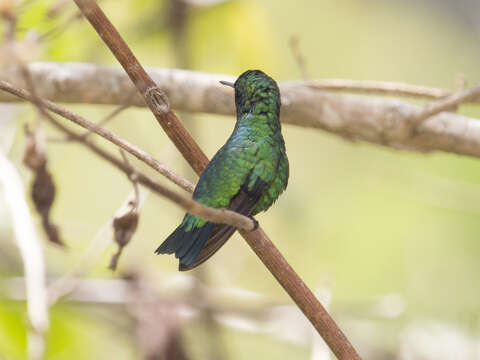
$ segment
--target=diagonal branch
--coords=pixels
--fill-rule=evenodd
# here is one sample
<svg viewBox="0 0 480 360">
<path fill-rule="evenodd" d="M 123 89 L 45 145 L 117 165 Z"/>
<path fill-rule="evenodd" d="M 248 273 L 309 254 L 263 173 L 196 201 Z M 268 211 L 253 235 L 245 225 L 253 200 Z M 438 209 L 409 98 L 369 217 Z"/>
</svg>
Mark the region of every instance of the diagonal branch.
<svg viewBox="0 0 480 360">
<path fill-rule="evenodd" d="M 116 30 L 94 0 L 75 0 L 76 4 L 98 33 L 109 47 L 130 77 L 162 127 L 188 162 L 199 175 L 207 164 L 209 160 L 171 111 L 161 107 L 161 100 L 165 101 L 165 96 L 147 74 Z M 247 242 L 308 318 L 339 359 L 361 359 L 353 347 L 314 295 L 294 271 L 262 230 L 259 229 L 250 233 L 240 232 Z"/>
</svg>

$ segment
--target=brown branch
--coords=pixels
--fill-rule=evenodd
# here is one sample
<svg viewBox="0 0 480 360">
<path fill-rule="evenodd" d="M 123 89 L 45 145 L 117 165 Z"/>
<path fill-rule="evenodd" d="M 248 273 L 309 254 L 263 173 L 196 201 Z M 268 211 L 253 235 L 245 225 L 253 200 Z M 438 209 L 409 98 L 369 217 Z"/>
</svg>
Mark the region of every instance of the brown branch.
<svg viewBox="0 0 480 360">
<path fill-rule="evenodd" d="M 307 286 L 294 270 L 275 246 L 268 238 L 261 228 L 256 231 L 248 233 L 244 231 L 239 231 L 244 238 L 248 238 L 248 242 L 252 249 L 262 261 L 289 295 L 310 321 L 338 359 L 361 359 L 351 344 L 335 323 L 323 306 L 313 294 Z"/>
<path fill-rule="evenodd" d="M 200 175 L 209 160 L 172 112 L 159 106 L 160 100 L 164 100 L 165 95 L 159 90 L 153 80 L 149 77 L 119 34 L 99 7 L 93 0 L 75 0 L 77 5 L 114 54 L 137 88 L 162 127 L 178 149 L 196 172 Z M 361 359 L 355 350 L 333 320 L 328 314 L 314 295 L 294 271 L 262 230 L 258 230 L 251 232 L 241 232 L 241 234 L 271 272 L 308 318 L 339 359 Z"/>
</svg>

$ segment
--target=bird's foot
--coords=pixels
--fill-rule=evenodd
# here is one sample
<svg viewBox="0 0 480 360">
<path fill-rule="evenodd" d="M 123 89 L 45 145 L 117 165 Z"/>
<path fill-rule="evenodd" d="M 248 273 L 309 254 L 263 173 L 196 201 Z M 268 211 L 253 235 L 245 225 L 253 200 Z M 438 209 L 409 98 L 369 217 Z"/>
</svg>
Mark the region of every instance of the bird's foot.
<svg viewBox="0 0 480 360">
<path fill-rule="evenodd" d="M 257 230 L 259 226 L 259 224 L 257 220 L 252 216 L 247 216 L 253 221 L 254 225 L 254 226 L 252 230 L 249 230 L 252 232 Z"/>
</svg>

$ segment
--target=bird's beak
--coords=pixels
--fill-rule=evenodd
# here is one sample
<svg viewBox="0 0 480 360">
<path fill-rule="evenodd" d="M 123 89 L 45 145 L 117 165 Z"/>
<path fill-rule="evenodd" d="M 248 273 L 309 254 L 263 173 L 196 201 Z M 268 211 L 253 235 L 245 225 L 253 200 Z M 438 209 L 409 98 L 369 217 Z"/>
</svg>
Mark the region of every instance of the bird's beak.
<svg viewBox="0 0 480 360">
<path fill-rule="evenodd" d="M 232 87 L 233 89 L 234 87 L 234 83 L 226 81 L 222 81 L 224 80 L 218 82 L 222 83 L 221 84 Z"/>
</svg>

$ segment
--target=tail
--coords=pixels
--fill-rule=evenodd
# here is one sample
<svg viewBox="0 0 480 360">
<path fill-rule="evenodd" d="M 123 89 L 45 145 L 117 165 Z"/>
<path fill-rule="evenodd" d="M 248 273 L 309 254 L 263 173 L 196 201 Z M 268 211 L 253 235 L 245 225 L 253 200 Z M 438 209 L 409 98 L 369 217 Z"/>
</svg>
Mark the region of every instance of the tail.
<svg viewBox="0 0 480 360">
<path fill-rule="evenodd" d="M 171 254 L 175 253 L 176 258 L 180 259 L 180 265 L 181 270 L 187 270 L 193 268 L 195 263 L 207 241 L 210 237 L 215 226 L 215 224 L 211 222 L 206 222 L 203 226 L 193 228 L 189 231 L 184 230 L 183 224 L 178 227 L 157 249 L 154 253 L 159 254 Z"/>
<path fill-rule="evenodd" d="M 215 224 L 212 234 L 202 248 L 200 253 L 194 263 L 189 266 L 186 266 L 181 263 L 179 265 L 179 270 L 184 271 L 192 269 L 198 266 L 207 260 L 218 251 L 233 234 L 236 230 L 236 228 L 227 225 L 219 224 Z"/>
<path fill-rule="evenodd" d="M 215 224 L 211 222 L 207 222 L 202 226 L 186 232 L 181 225 L 159 246 L 155 252 L 157 254 L 174 254 L 179 260 L 179 271 L 185 271 L 190 270 L 201 264 L 209 258 L 232 236 L 236 229 L 227 225 Z"/>
<path fill-rule="evenodd" d="M 236 228 L 225 224 L 217 224 L 203 220 L 187 213 L 181 225 L 159 246 L 155 252 L 157 254 L 171 254 L 175 253 L 176 258 L 180 258 L 179 265 L 179 270 L 184 271 L 192 269 L 196 267 L 208 259 L 221 248 L 236 230 Z M 266 184 L 258 177 L 253 188 L 249 190 L 241 189 L 230 202 L 228 209 L 233 210 L 241 214 L 251 216 Z M 184 230 L 189 227 L 189 231 Z M 200 221 L 202 225 L 198 226 Z"/>
</svg>

